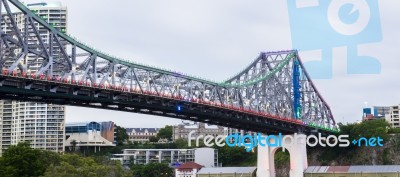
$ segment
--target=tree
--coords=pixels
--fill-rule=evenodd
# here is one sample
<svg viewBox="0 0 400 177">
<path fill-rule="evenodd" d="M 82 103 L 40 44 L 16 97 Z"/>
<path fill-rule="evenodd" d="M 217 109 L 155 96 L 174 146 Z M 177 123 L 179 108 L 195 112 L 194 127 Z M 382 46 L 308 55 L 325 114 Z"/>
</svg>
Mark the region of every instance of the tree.
<svg viewBox="0 0 400 177">
<path fill-rule="evenodd" d="M 235 166 L 244 164 L 245 165 L 253 163 L 255 163 L 255 158 L 257 153 L 249 152 L 247 152 L 245 148 L 242 146 L 243 147 L 235 146 L 231 147 L 227 146 L 219 147 L 215 146 L 218 150 L 218 162 L 223 164 L 221 165 L 226 166 Z"/>
<path fill-rule="evenodd" d="M 134 177 L 172 177 L 173 175 L 173 169 L 168 166 L 167 164 L 163 163 L 149 163 L 151 164 L 143 165 L 138 165 L 132 164 L 130 167 Z"/>
<path fill-rule="evenodd" d="M 118 126 L 116 126 L 116 140 L 117 146 L 120 146 L 124 144 L 124 142 L 128 140 L 129 138 L 128 134 L 127 133 L 125 128 Z"/>
<path fill-rule="evenodd" d="M 149 138 L 149 141 L 152 142 L 158 142 L 159 139 L 155 136 L 153 136 Z"/>
<path fill-rule="evenodd" d="M 178 149 L 184 149 L 188 148 L 188 140 L 182 139 L 184 138 L 180 138 L 176 140 L 175 139 L 175 143 Z M 195 143 L 192 143 L 192 147 L 193 145 Z"/>
<path fill-rule="evenodd" d="M 71 141 L 70 144 L 72 145 L 73 149 L 73 151 L 76 151 L 77 141 L 75 139 Z"/>
<path fill-rule="evenodd" d="M 389 134 L 399 134 L 400 132 L 400 128 L 390 128 L 388 131 Z"/>
<path fill-rule="evenodd" d="M 61 156 L 61 163 L 58 165 L 53 165 L 48 168 L 45 173 L 43 177 L 126 177 L 131 176 L 129 171 L 124 170 L 121 164 L 117 161 L 112 161 L 101 158 L 96 159 L 89 157 L 82 157 L 76 154 L 67 154 Z"/>
<path fill-rule="evenodd" d="M 158 135 L 157 133 L 157 138 L 160 139 L 167 139 L 171 141 L 172 139 L 173 131 L 173 127 L 168 125 L 166 126 L 165 127 L 160 129 Z"/>
<path fill-rule="evenodd" d="M 368 138 L 374 137 L 378 137 L 378 136 L 384 140 L 384 141 L 389 139 L 388 131 L 390 126 L 385 120 L 377 119 L 379 120 L 376 120 L 364 121 L 358 124 L 354 124 L 342 125 L 340 126 L 341 132 L 339 133 L 347 135 L 349 135 L 350 140 L 355 138 L 356 139 L 363 137 Z"/>
<path fill-rule="evenodd" d="M 290 155 L 288 151 L 283 152 L 281 149 L 278 149 L 275 153 L 275 157 L 274 159 L 276 171 L 277 176 L 289 176 L 290 166 Z"/>
<path fill-rule="evenodd" d="M 5 177 L 16 177 L 14 176 L 23 177 L 37 177 L 43 175 L 46 170 L 48 166 L 55 165 L 59 163 L 59 155 L 53 152 L 36 149 L 31 148 L 29 142 L 23 142 L 16 145 L 12 145 L 5 151 L 0 159 L 0 176 Z"/>
</svg>

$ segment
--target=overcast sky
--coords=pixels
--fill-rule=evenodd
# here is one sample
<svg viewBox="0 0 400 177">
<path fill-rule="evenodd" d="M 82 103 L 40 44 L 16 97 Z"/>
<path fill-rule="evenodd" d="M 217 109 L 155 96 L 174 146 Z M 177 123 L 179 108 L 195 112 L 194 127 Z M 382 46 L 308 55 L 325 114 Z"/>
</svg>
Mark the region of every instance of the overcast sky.
<svg viewBox="0 0 400 177">
<path fill-rule="evenodd" d="M 280 1 L 274 0 L 117 0 L 110 1 L 97 0 L 70 0 L 61 2 L 68 7 L 68 33 L 97 48 L 112 54 L 147 64 L 154 65 L 219 81 L 226 79 L 241 70 L 257 57 L 261 51 L 270 51 L 291 49 L 292 45 L 287 4 L 285 0 Z M 315 79 L 314 83 L 330 106 L 337 121 L 353 122 L 361 119 L 364 102 L 368 102 L 368 106 L 377 105 L 392 105 L 400 103 L 400 62 L 399 58 L 400 44 L 400 13 L 398 9 L 400 2 L 391 0 L 380 0 L 379 3 L 383 40 L 377 43 L 360 46 L 361 53 L 377 57 L 382 66 L 380 74 L 360 75 L 350 75 L 346 73 L 346 56 L 342 48 L 338 48 L 333 63 L 334 74 L 332 79 Z M 110 120 L 125 127 L 162 127 L 167 124 L 175 124 L 182 121 L 175 119 L 143 115 L 139 114 L 73 107 L 67 106 L 66 122 L 79 121 L 103 121 Z M 310 60 L 306 55 L 301 58 L 306 61 Z M 29 0 L 24 2 L 38 2 Z"/>
</svg>

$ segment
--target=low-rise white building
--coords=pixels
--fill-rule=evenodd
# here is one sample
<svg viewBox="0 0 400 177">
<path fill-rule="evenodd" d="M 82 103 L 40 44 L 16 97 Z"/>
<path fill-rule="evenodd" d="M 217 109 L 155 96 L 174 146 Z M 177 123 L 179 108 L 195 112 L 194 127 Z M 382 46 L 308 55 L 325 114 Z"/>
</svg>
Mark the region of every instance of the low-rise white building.
<svg viewBox="0 0 400 177">
<path fill-rule="evenodd" d="M 85 150 L 92 150 L 95 152 L 100 151 L 102 147 L 111 147 L 115 146 L 114 141 L 110 141 L 103 137 L 102 135 L 102 124 L 97 122 L 77 122 L 73 123 L 66 123 L 66 128 L 65 132 L 66 136 L 66 139 L 64 143 L 66 148 L 70 151 Z M 111 131 L 107 129 L 103 131 L 104 132 Z M 115 132 L 110 132 L 113 133 Z"/>
<path fill-rule="evenodd" d="M 197 148 L 193 149 L 124 149 L 122 154 L 113 154 L 112 160 L 119 160 L 125 165 L 132 163 L 135 164 L 161 163 L 167 163 L 171 166 L 178 166 L 181 164 L 188 162 L 194 162 L 199 164 L 205 167 L 214 167 L 218 166 L 218 150 L 211 148 Z"/>
<path fill-rule="evenodd" d="M 203 166 L 197 163 L 193 162 L 188 162 L 181 165 L 175 169 L 175 177 L 196 177 L 196 176 L 198 172 Z"/>
</svg>

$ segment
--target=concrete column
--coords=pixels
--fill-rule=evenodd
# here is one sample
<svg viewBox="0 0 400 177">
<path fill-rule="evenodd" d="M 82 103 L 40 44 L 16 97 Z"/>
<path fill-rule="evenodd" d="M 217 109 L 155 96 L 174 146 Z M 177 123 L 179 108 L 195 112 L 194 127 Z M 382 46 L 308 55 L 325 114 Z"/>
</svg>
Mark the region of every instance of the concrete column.
<svg viewBox="0 0 400 177">
<path fill-rule="evenodd" d="M 162 157 L 162 152 L 163 151 L 159 150 L 158 154 L 159 156 L 159 160 L 158 158 L 159 162 L 160 163 L 161 163 Z"/>
<path fill-rule="evenodd" d="M 265 146 L 266 147 L 258 146 L 257 166 L 257 177 L 275 177 L 275 175 L 271 175 L 272 172 L 271 169 L 274 171 L 274 159 L 273 155 L 271 158 L 271 154 L 270 151 L 271 147 Z"/>
<path fill-rule="evenodd" d="M 299 139 L 293 143 L 293 146 L 288 148 L 289 149 L 290 157 L 290 166 L 291 164 L 290 177 L 304 176 L 303 175 L 305 174 L 303 174 L 306 169 L 308 166 L 307 158 L 306 141 L 303 137 L 302 139 Z"/>
<path fill-rule="evenodd" d="M 150 163 L 149 162 L 150 151 L 148 149 L 146 152 L 146 164 Z"/>
<path fill-rule="evenodd" d="M 274 156 L 276 151 L 279 147 L 272 147 L 265 145 L 267 146 L 258 146 L 257 166 L 257 177 L 276 177 L 274 160 Z M 268 141 L 272 144 L 275 144 L 275 140 L 274 139 L 270 139 L 270 141 Z"/>
<path fill-rule="evenodd" d="M 288 142 L 289 137 L 286 141 L 288 143 L 282 143 L 286 150 L 288 150 L 290 155 L 290 177 L 302 177 L 305 170 L 308 166 L 307 158 L 306 145 L 306 140 L 303 138 L 299 138 L 291 144 L 289 139 Z M 281 147 L 271 147 L 267 146 L 263 147 L 258 145 L 257 173 L 257 177 L 276 177 L 274 160 L 275 152 L 278 150 L 282 150 Z M 275 140 L 270 138 L 270 144 L 275 144 Z M 295 135 L 285 135 L 293 137 L 290 139 L 294 140 Z"/>
</svg>

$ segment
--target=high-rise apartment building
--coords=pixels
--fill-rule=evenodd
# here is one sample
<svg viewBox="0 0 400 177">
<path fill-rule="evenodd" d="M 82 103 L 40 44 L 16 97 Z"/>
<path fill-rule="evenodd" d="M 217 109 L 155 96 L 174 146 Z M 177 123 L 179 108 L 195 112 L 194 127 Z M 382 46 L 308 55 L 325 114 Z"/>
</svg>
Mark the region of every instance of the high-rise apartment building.
<svg viewBox="0 0 400 177">
<path fill-rule="evenodd" d="M 389 112 L 390 113 L 386 114 L 385 118 L 388 123 L 389 123 L 392 128 L 400 128 L 400 105 L 393 105 L 395 106 L 390 106 Z"/>
<path fill-rule="evenodd" d="M 11 145 L 14 145 L 22 141 L 27 141 L 31 142 L 31 146 L 35 148 L 48 150 L 56 152 L 60 152 L 64 151 L 65 127 L 64 129 L 65 115 L 65 106 L 43 103 L 25 102 L 4 100 L 0 100 L 0 154 Z M 51 25 L 62 32 L 66 32 L 67 26 L 67 8 L 60 3 L 36 3 L 34 4 L 27 4 L 27 7 Z M 28 74 L 36 72 L 41 66 L 43 62 L 43 58 L 38 58 L 28 55 L 25 62 L 29 62 Z M 39 26 L 39 34 L 45 44 L 49 44 L 50 35 L 48 31 L 36 24 L 35 25 Z M 16 10 L 13 16 L 18 26 L 23 26 L 25 23 L 24 15 Z M 11 27 L 8 22 L 11 20 L 5 17 L 1 24 L 1 30 L 6 33 L 10 31 Z M 53 51 L 54 58 L 60 54 L 60 49 L 55 47 Z M 30 42 L 37 43 L 38 38 L 32 38 Z"/>
</svg>

